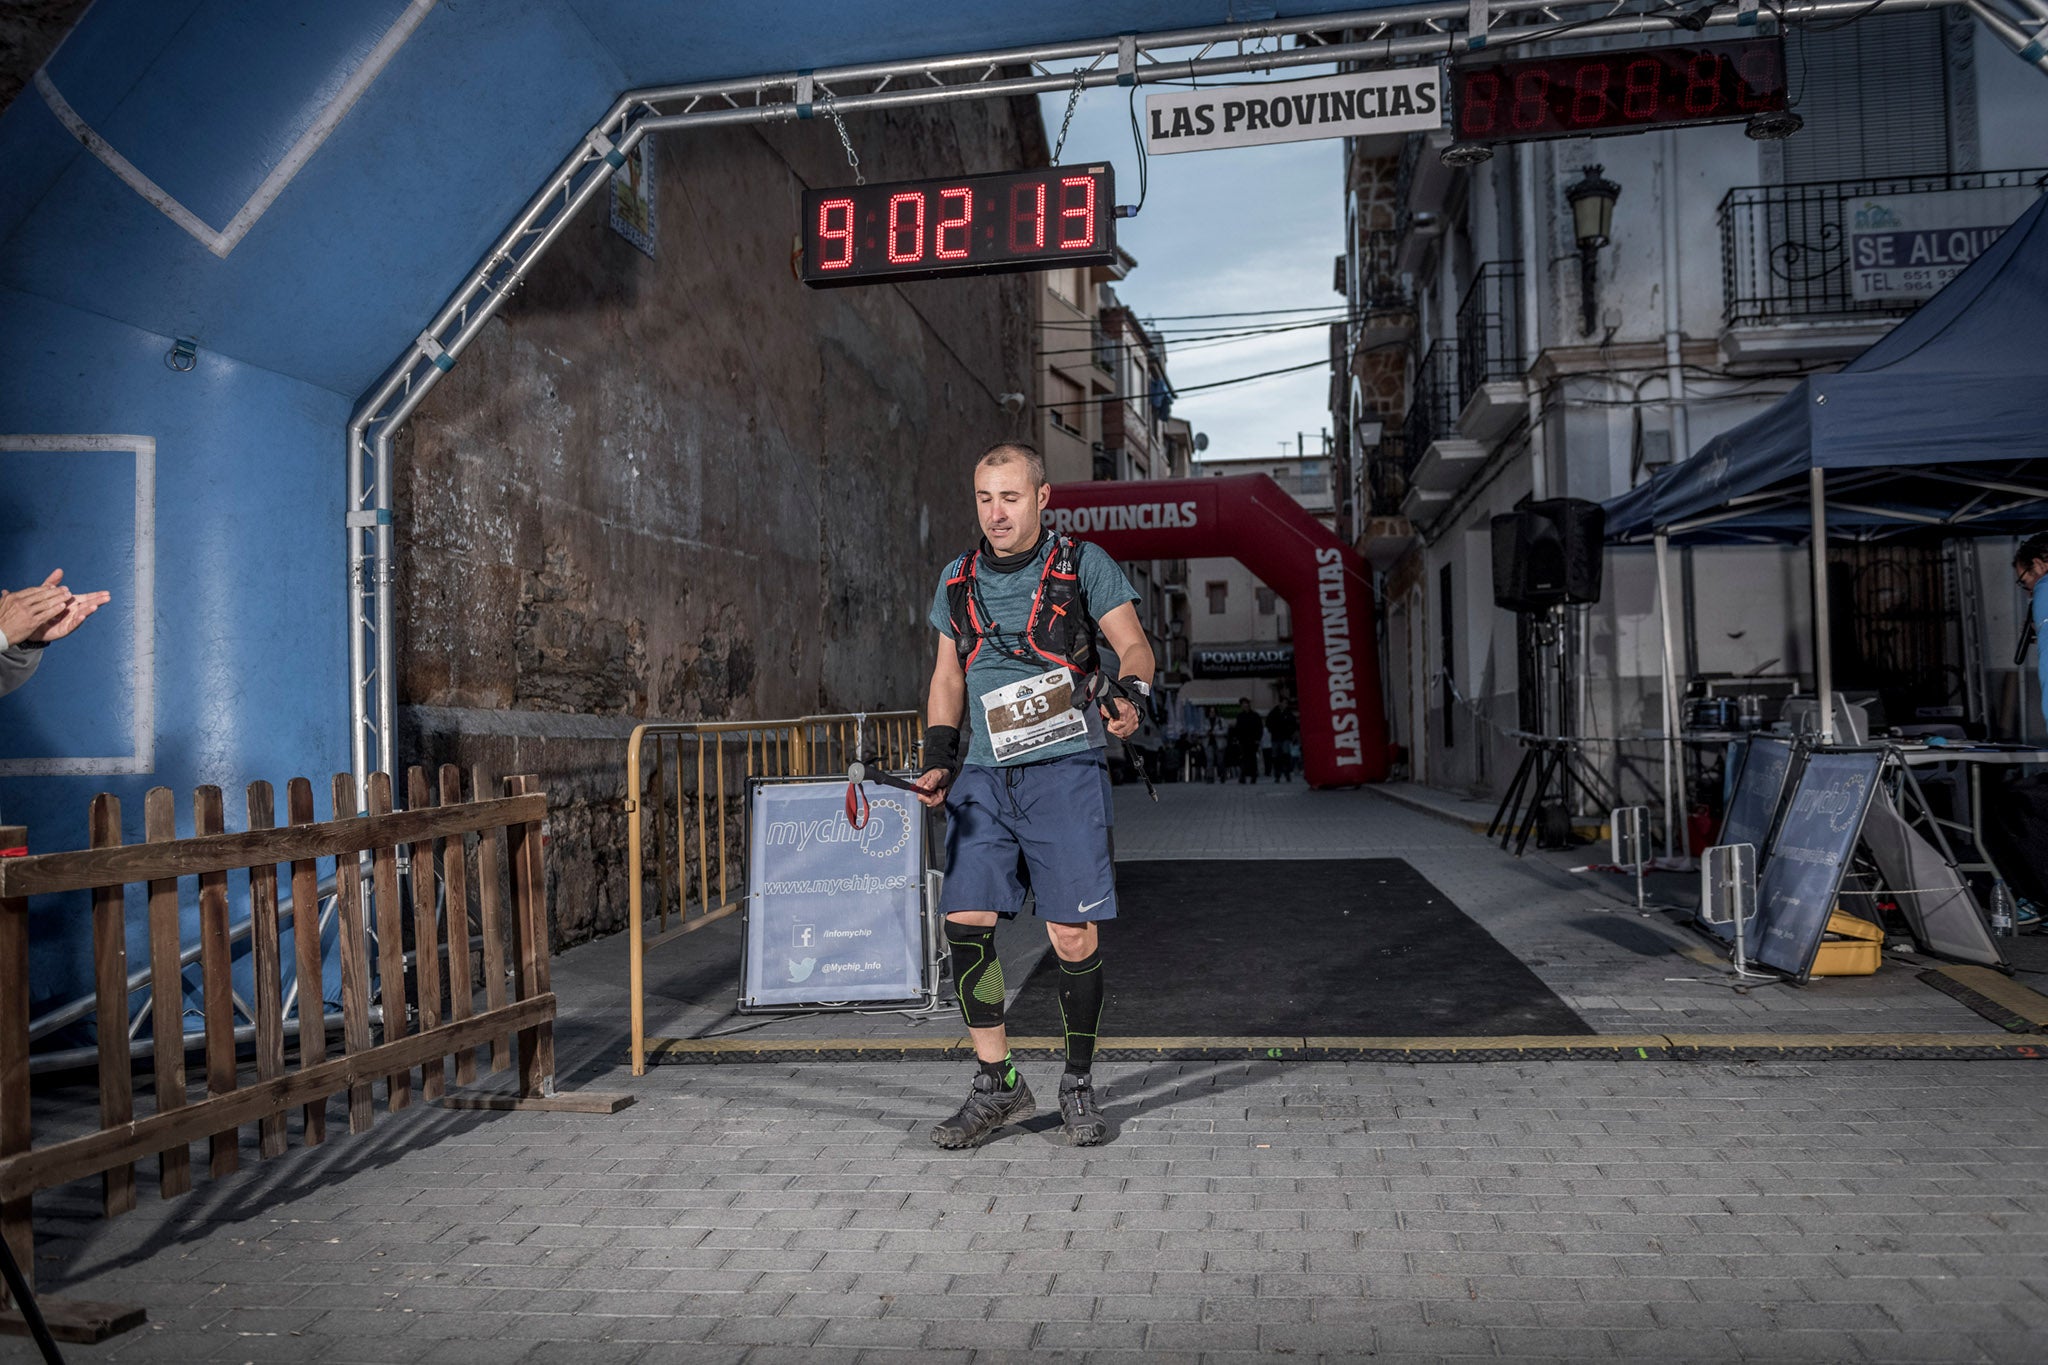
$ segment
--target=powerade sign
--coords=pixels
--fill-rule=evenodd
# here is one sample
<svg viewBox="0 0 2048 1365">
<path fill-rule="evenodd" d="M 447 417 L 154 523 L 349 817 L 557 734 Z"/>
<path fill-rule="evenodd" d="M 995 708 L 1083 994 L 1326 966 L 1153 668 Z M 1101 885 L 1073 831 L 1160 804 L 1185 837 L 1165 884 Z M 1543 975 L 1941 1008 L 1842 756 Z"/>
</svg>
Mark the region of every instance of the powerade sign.
<svg viewBox="0 0 2048 1365">
<path fill-rule="evenodd" d="M 870 818 L 856 830 L 845 817 L 845 782 L 761 783 L 753 789 L 750 817 L 743 1008 L 911 999 L 922 993 L 923 819 L 909 795 L 870 787 Z"/>
<path fill-rule="evenodd" d="M 1294 651 L 1292 645 L 1246 646 L 1231 647 L 1197 646 L 1191 651 L 1190 674 L 1196 679 L 1242 677 L 1289 677 L 1294 675 Z"/>
</svg>

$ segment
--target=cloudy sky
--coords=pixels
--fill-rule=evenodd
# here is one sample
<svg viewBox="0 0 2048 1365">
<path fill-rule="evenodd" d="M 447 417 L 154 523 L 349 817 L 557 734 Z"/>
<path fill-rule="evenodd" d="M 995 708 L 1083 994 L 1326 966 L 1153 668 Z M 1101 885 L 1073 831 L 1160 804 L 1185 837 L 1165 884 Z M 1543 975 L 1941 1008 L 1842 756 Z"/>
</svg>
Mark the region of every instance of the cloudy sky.
<svg viewBox="0 0 2048 1365">
<path fill-rule="evenodd" d="M 1321 325 L 1233 340 L 1197 340 L 1187 329 L 1233 329 L 1334 318 L 1343 312 L 1343 297 L 1333 291 L 1333 258 L 1342 251 L 1343 221 L 1341 139 L 1150 157 L 1148 190 L 1141 215 L 1118 223 L 1118 241 L 1140 264 L 1115 290 L 1141 317 L 1240 312 L 1258 316 L 1159 322 L 1168 339 L 1169 376 L 1178 389 L 1321 359 L 1327 356 L 1327 328 Z M 1305 431 L 1313 451 L 1327 425 L 1328 369 L 1323 367 L 1183 396 L 1173 410 L 1211 438 L 1207 458 L 1269 458 Z M 1113 162 L 1119 200 L 1137 202 L 1138 173 L 1125 90 L 1092 90 L 1082 95 L 1061 161 Z M 1067 102 L 1064 94 L 1040 98 L 1049 137 L 1056 139 Z M 1323 67 L 1287 72 L 1287 80 L 1327 73 Z M 1144 90 L 1136 102 L 1143 119 Z"/>
</svg>

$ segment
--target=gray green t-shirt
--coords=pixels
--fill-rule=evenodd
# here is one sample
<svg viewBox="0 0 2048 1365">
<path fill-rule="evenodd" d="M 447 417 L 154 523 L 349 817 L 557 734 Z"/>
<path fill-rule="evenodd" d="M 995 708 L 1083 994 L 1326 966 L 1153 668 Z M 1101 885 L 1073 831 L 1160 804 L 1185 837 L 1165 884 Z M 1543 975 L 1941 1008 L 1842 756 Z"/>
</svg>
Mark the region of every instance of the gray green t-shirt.
<svg viewBox="0 0 2048 1365">
<path fill-rule="evenodd" d="M 1039 556 L 1016 570 L 1005 572 L 993 568 L 985 554 L 977 570 L 980 599 L 992 624 L 988 639 L 967 670 L 964 728 L 973 731 L 965 762 L 994 767 L 995 759 L 980 718 L 979 698 L 989 691 L 1045 673 L 1053 665 L 1012 658 L 1009 650 L 1029 652 L 1023 637 L 1046 559 L 1054 550 L 1050 535 L 1042 537 Z M 1122 604 L 1137 601 L 1137 594 L 1115 560 L 1094 544 L 1082 541 L 1078 577 L 1088 614 L 1098 620 Z M 1102 748 L 1106 742 L 1099 716 L 1092 707 L 1086 714 L 1089 734 L 1049 746 L 1031 756 L 1034 762 Z M 957 559 L 942 572 L 929 615 L 930 624 L 949 640 L 953 639 L 946 583 L 961 563 Z"/>
</svg>

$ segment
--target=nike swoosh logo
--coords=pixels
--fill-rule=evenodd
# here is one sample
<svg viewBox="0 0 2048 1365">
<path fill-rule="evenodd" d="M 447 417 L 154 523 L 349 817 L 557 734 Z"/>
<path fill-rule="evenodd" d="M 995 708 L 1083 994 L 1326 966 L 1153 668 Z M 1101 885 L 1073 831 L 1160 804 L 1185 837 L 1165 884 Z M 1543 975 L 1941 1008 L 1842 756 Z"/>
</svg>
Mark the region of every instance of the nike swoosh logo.
<svg viewBox="0 0 2048 1365">
<path fill-rule="evenodd" d="M 1107 901 L 1110 897 L 1106 896 L 1096 902 L 1083 904 L 1077 902 L 1077 913 L 1086 914 Z"/>
</svg>

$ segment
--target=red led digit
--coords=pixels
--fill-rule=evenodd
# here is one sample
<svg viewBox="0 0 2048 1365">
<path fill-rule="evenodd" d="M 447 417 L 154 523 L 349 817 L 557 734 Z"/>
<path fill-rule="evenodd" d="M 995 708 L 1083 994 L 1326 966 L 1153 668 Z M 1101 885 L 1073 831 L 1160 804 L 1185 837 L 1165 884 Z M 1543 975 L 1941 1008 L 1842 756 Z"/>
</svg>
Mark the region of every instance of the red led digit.
<svg viewBox="0 0 2048 1365">
<path fill-rule="evenodd" d="M 893 194 L 889 200 L 886 220 L 888 231 L 887 260 L 893 264 L 915 263 L 924 257 L 925 202 L 922 194 L 914 192 Z M 907 222 L 902 211 L 907 205 L 912 211 Z"/>
<path fill-rule="evenodd" d="M 817 263 L 818 270 L 837 270 L 851 267 L 854 255 L 854 201 L 848 197 L 820 201 L 817 232 L 820 245 Z M 826 243 L 838 244 L 839 250 L 836 256 L 828 255 L 824 247 Z M 839 223 L 835 227 L 834 220 L 835 214 L 839 216 Z"/>
<path fill-rule="evenodd" d="M 1658 111 L 1662 66 L 1656 58 L 1640 58 L 1631 62 L 1625 70 L 1622 113 L 1630 119 L 1645 119 L 1655 117 Z"/>
<path fill-rule="evenodd" d="M 1016 184 L 1011 188 L 1009 245 L 1012 252 L 1043 250 L 1045 244 L 1045 227 L 1047 192 L 1043 181 Z M 1028 225 L 1028 234 L 1019 229 Z"/>
<path fill-rule="evenodd" d="M 1517 73 L 1513 82 L 1514 99 L 1509 110 L 1510 125 L 1517 131 L 1525 131 L 1542 126 L 1548 111 L 1547 100 L 1549 89 L 1549 74 L 1539 69 Z"/>
<path fill-rule="evenodd" d="M 1722 62 L 1718 54 L 1710 52 L 1698 52 L 1687 63 L 1684 96 L 1685 111 L 1689 116 L 1700 117 L 1713 113 L 1720 104 Z"/>
<path fill-rule="evenodd" d="M 1095 217 L 1096 197 L 1095 180 L 1090 176 L 1069 176 L 1061 180 L 1061 204 L 1058 245 L 1060 249 L 1085 249 L 1093 246 L 1096 239 Z M 1072 191 L 1081 190 L 1080 202 L 1074 203 Z M 1078 236 L 1069 236 L 1070 228 L 1075 226 L 1078 219 Z"/>
<path fill-rule="evenodd" d="M 1479 71 L 1471 74 L 1464 84 L 1464 98 L 1459 111 L 1463 134 L 1469 137 L 1482 137 L 1494 133 L 1499 123 L 1499 103 L 1502 91 L 1502 83 L 1496 71 Z"/>
<path fill-rule="evenodd" d="M 1612 67 L 1604 62 L 1592 62 L 1580 67 L 1574 74 L 1568 118 L 1573 126 L 1597 125 L 1608 111 L 1608 93 L 1612 80 Z"/>
<path fill-rule="evenodd" d="M 941 259 L 964 259 L 969 256 L 971 243 L 972 193 L 968 188 L 961 187 L 941 190 L 939 196 L 941 211 L 935 230 L 935 255 Z M 947 204 L 957 200 L 958 217 L 946 216 Z M 948 231 L 957 233 L 958 246 L 948 246 Z"/>
<path fill-rule="evenodd" d="M 1742 110 L 1753 111 L 1771 107 L 1775 102 L 1773 97 L 1780 84 L 1778 53 L 1775 46 L 1753 46 L 1744 51 L 1738 60 L 1737 105 Z"/>
</svg>

